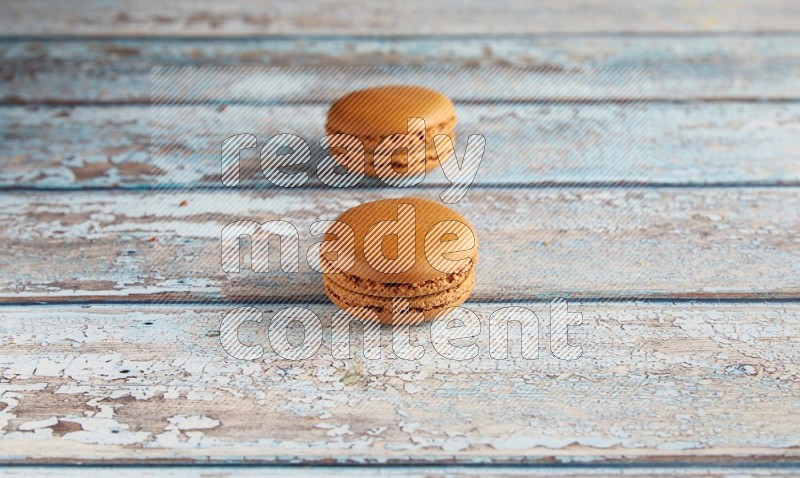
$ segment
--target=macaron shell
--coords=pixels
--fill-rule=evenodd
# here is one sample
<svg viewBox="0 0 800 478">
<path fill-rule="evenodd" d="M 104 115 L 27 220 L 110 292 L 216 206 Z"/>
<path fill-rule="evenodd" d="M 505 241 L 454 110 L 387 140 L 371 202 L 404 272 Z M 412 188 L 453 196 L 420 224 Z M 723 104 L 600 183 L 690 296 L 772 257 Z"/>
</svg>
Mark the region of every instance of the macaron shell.
<svg viewBox="0 0 800 478">
<path fill-rule="evenodd" d="M 348 94 L 334 103 L 327 114 L 327 131 L 342 132 L 361 136 L 365 135 L 381 137 L 391 134 L 407 131 L 409 117 L 424 118 L 427 130 L 442 124 L 455 123 L 455 110 L 452 102 L 443 94 L 423 87 L 398 85 L 365 89 Z"/>
<path fill-rule="evenodd" d="M 378 177 L 375 170 L 373 153 L 379 144 L 390 136 L 409 133 L 409 118 L 422 118 L 425 123 L 425 148 L 424 171 L 428 171 L 452 158 L 452 154 L 444 154 L 440 157 L 435 148 L 434 137 L 444 134 L 449 136 L 455 144 L 454 132 L 457 120 L 453 104 L 447 97 L 440 93 L 426 88 L 413 86 L 387 86 L 356 91 L 343 97 L 333 104 L 328 113 L 326 126 L 327 134 L 348 134 L 358 137 L 364 147 L 365 157 L 364 174 L 371 177 Z M 397 166 L 404 167 L 409 163 L 407 153 L 400 151 L 392 160 Z M 345 166 L 352 169 L 352 165 L 342 162 Z M 421 173 L 423 169 L 413 168 Z"/>
<path fill-rule="evenodd" d="M 380 283 L 391 283 L 412 284 L 444 278 L 451 273 L 437 269 L 430 264 L 425 252 L 425 243 L 426 235 L 431 227 L 444 221 L 458 221 L 471 230 L 474 241 L 471 248 L 466 245 L 458 248 L 466 250 L 446 254 L 447 259 L 453 261 L 469 259 L 461 270 L 466 270 L 475 265 L 478 253 L 478 241 L 476 232 L 466 219 L 455 211 L 438 203 L 418 198 L 394 198 L 366 203 L 350 209 L 335 219 L 350 226 L 355 234 L 355 245 L 354 250 L 355 262 L 352 268 L 342 272 Z M 413 266 L 407 270 L 386 272 L 375 269 L 367 260 L 364 249 L 365 237 L 369 230 L 383 221 L 398 220 L 398 208 L 402 205 L 409 205 L 413 208 L 415 232 L 413 258 Z M 459 244 L 466 244 L 467 237 L 458 237 Z M 332 240 L 336 237 L 326 233 L 324 240 Z M 397 255 L 397 242 L 395 247 L 393 252 Z M 389 255 L 384 250 L 384 257 Z"/>
</svg>

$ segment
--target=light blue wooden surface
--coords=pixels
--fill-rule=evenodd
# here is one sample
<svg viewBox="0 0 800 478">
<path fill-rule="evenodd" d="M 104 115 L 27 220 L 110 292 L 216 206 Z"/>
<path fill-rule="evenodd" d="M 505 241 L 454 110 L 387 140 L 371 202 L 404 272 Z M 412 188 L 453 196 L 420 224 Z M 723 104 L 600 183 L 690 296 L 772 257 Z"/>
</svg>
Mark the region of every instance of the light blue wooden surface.
<svg viewBox="0 0 800 478">
<path fill-rule="evenodd" d="M 793 187 L 640 188 L 488 186 L 472 188 L 463 200 L 451 206 L 471 222 L 480 240 L 479 276 L 473 296 L 475 300 L 527 300 L 557 297 L 582 298 L 746 300 L 793 299 L 800 293 L 795 271 L 800 270 L 797 231 L 800 227 L 800 198 Z M 41 192 L 19 191 L 0 195 L 0 231 L 6 239 L 6 257 L 0 257 L 0 302 L 73 302 L 113 300 L 142 303 L 150 300 L 227 302 L 277 300 L 315 303 L 325 301 L 318 274 L 304 260 L 296 273 L 284 273 L 273 267 L 270 274 L 226 274 L 219 265 L 220 236 L 223 226 L 239 219 L 290 221 L 298 230 L 301 259 L 319 238 L 308 233 L 312 221 L 333 220 L 344 210 L 367 201 L 406 196 L 438 200 L 445 187 L 362 189 L 219 189 L 211 191 L 160 190 L 149 193 L 141 191 Z M 17 267 L 23 257 L 25 268 Z"/>
<path fill-rule="evenodd" d="M 686 466 L 662 464 L 658 465 L 635 467 L 601 466 L 597 467 L 509 466 L 500 465 L 488 466 L 469 466 L 459 465 L 437 466 L 393 466 L 375 467 L 353 466 L 306 466 L 302 467 L 282 466 L 175 466 L 127 467 L 101 466 L 86 470 L 79 467 L 23 467 L 7 469 L 3 474 L 10 477 L 43 477 L 62 476 L 66 473 L 88 473 L 99 478 L 158 477 L 168 478 L 177 477 L 206 477 L 210 475 L 217 477 L 240 476 L 275 477 L 289 477 L 314 476 L 320 478 L 348 476 L 360 477 L 393 476 L 424 478 L 444 476 L 460 478 L 534 476 L 576 476 L 609 477 L 615 476 L 636 477 L 685 476 L 691 477 L 754 476 L 787 477 L 796 476 L 797 470 L 793 467 L 775 467 L 754 465 L 746 466 Z"/>
<path fill-rule="evenodd" d="M 800 70 L 800 38 L 794 32 L 759 35 L 738 33 L 698 34 L 689 35 L 658 34 L 642 35 L 560 35 L 403 37 L 386 39 L 350 36 L 317 37 L 311 36 L 196 40 L 92 38 L 70 38 L 3 40 L 1 53 L 7 80 L 0 87 L 0 96 L 6 103 L 75 103 L 132 102 L 148 104 L 150 100 L 150 75 L 153 67 L 268 66 L 315 66 L 420 65 L 465 67 L 484 66 L 512 66 L 541 69 L 543 75 L 558 77 L 578 68 L 650 68 L 651 74 L 650 98 L 663 101 L 715 99 L 772 100 L 790 100 L 800 95 L 800 87 L 795 80 Z M 590 93 L 596 99 L 609 98 L 609 89 L 599 86 Z"/>
<path fill-rule="evenodd" d="M 708 185 L 797 185 L 800 181 L 800 150 L 796 147 L 800 131 L 800 105 L 792 102 L 753 102 L 737 101 L 722 102 L 607 104 L 581 104 L 537 102 L 483 105 L 456 102 L 459 119 L 455 142 L 458 156 L 462 158 L 468 134 L 482 134 L 488 144 L 475 183 L 481 185 L 662 185 L 685 186 Z M 184 106 L 172 109 L 174 118 L 151 122 L 151 108 L 143 105 L 123 106 L 41 107 L 33 110 L 28 107 L 6 106 L 0 121 L 0 132 L 7 140 L 0 156 L 6 164 L 0 172 L 0 188 L 78 189 L 88 187 L 143 189 L 150 187 L 192 188 L 197 187 L 220 187 L 218 145 L 227 136 L 244 132 L 255 133 L 262 143 L 277 133 L 293 133 L 307 140 L 313 154 L 310 186 L 319 185 L 314 166 L 323 153 L 317 144 L 324 134 L 326 106 L 320 104 L 278 105 L 230 106 L 221 111 L 217 106 Z M 259 171 L 257 151 L 244 153 L 241 187 L 271 187 Z M 166 144 L 181 144 L 169 154 L 151 155 L 148 146 L 153 138 Z M 449 183 L 438 168 L 428 173 L 423 185 L 440 185 Z"/>
<path fill-rule="evenodd" d="M 0 155 L 0 301 L 0 461 L 5 463 L 94 464 L 212 463 L 234 465 L 209 468 L 138 467 L 89 469 L 101 475 L 231 473 L 501 476 L 524 474 L 689 475 L 792 475 L 800 461 L 797 352 L 800 165 L 800 10 L 791 1 L 623 2 L 544 1 L 533 8 L 473 1 L 456 8 L 412 0 L 402 7 L 421 16 L 416 23 L 395 21 L 392 6 L 351 2 L 327 16 L 299 3 L 182 1 L 170 2 L 91 1 L 71 4 L 40 0 L 0 5 L 0 136 L 4 148 Z M 481 361 L 463 369 L 441 360 L 409 365 L 323 359 L 276 369 L 268 364 L 243 364 L 220 354 L 213 333 L 222 308 L 235 305 L 252 284 L 232 284 L 192 258 L 215 245 L 205 236 L 211 219 L 233 214 L 300 212 L 307 219 L 382 191 L 361 189 L 339 202 L 314 187 L 301 191 L 302 202 L 288 192 L 265 189 L 251 163 L 248 187 L 234 193 L 189 191 L 214 185 L 218 162 L 199 145 L 214 144 L 216 130 L 173 122 L 167 130 L 195 145 L 172 162 L 153 163 L 149 153 L 151 68 L 162 66 L 342 66 L 393 65 L 452 66 L 451 82 L 475 67 L 525 66 L 545 86 L 505 103 L 482 105 L 492 84 L 475 82 L 457 98 L 464 133 L 480 127 L 502 147 L 489 154 L 463 213 L 479 214 L 489 249 L 486 269 L 473 306 L 482 308 L 563 294 L 591 299 L 584 305 L 593 357 L 574 368 L 548 362 L 531 369 Z M 264 129 L 289 127 L 311 137 L 321 134 L 323 113 L 333 91 L 317 70 L 284 70 L 283 79 L 297 82 L 289 95 L 257 91 L 265 108 L 232 106 L 222 113 L 215 105 L 186 110 L 187 116 L 205 118 L 271 113 L 284 118 Z M 648 68 L 650 76 L 647 133 L 633 133 L 641 117 L 613 81 L 597 83 L 576 99 L 563 94 L 581 69 Z M 324 308 L 313 275 L 305 274 L 299 284 L 276 282 L 258 299 Z M 371 468 L 246 468 L 252 464 L 369 463 Z M 153 183 L 172 189 L 157 215 L 142 213 Z M 74 474 L 85 470 L 57 467 L 4 469 L 5 474 Z M 437 194 L 445 179 L 434 173 L 416 194 Z M 172 258 L 159 270 L 145 260 L 158 247 Z M 645 153 L 633 158 L 619 136 L 648 145 Z M 492 402 L 525 417 L 479 412 Z M 172 300 L 171 305 L 142 306 L 152 300 Z M 217 304 L 203 309 L 194 301 L 211 299 Z M 627 300 L 605 303 L 616 292 Z M 533 264 L 541 276 L 524 272 Z"/>
<path fill-rule="evenodd" d="M 278 357 L 270 346 L 276 341 L 265 325 L 248 322 L 237 329 L 241 343 L 262 345 L 265 354 L 256 360 L 235 359 L 222 348 L 220 318 L 242 303 L 150 305 L 132 303 L 25 305 L 0 307 L 0 331 L 14 339 L 1 344 L 0 366 L 11 383 L 3 396 L 5 429 L 0 439 L 0 455 L 5 463 L 177 464 L 278 465 L 366 465 L 374 472 L 400 465 L 513 465 L 581 471 L 631 471 L 651 465 L 677 467 L 684 472 L 713 465 L 748 467 L 771 464 L 796 467 L 798 430 L 794 424 L 799 368 L 800 306 L 796 302 L 694 301 L 571 301 L 569 311 L 582 314 L 582 325 L 573 328 L 572 344 L 582 348 L 578 360 L 560 360 L 552 353 L 553 324 L 547 301 L 469 302 L 466 306 L 481 318 L 482 326 L 474 340 L 478 354 L 470 360 L 455 360 L 435 352 L 432 328 L 423 324 L 410 332 L 424 353 L 420 360 L 399 360 L 390 349 L 390 329 L 382 329 L 382 358 L 365 358 L 359 333 L 350 359 L 336 358 L 331 353 L 331 303 L 257 303 L 266 320 L 289 306 L 304 305 L 321 319 L 324 343 L 304 361 Z M 510 306 L 530 308 L 539 318 L 538 356 L 523 358 L 516 348 L 508 359 L 492 358 L 487 321 L 492 313 Z"/>
</svg>

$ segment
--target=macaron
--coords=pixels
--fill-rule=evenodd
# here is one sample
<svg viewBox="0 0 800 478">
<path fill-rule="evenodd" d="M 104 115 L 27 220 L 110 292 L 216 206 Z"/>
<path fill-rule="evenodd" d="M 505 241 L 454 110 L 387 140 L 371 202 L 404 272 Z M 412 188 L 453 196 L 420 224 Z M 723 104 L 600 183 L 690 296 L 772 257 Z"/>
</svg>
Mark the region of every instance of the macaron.
<svg viewBox="0 0 800 478">
<path fill-rule="evenodd" d="M 347 94 L 332 105 L 327 114 L 326 130 L 329 135 L 345 134 L 357 137 L 364 146 L 365 153 L 363 172 L 369 176 L 378 176 L 376 169 L 376 147 L 391 136 L 390 143 L 383 143 L 384 147 L 390 148 L 393 152 L 390 159 L 392 168 L 398 171 L 424 172 L 451 158 L 452 151 L 442 151 L 443 155 L 440 159 L 434 144 L 434 137 L 441 134 L 449 136 L 454 146 L 455 142 L 454 131 L 457 121 L 454 105 L 448 97 L 431 89 L 415 86 L 385 86 L 360 90 Z M 417 152 L 414 148 L 403 149 L 398 134 L 410 134 L 409 138 L 421 138 L 422 128 L 409 128 L 409 118 L 421 118 L 424 123 L 424 150 L 421 146 Z M 353 166 L 346 161 L 340 162 L 351 171 Z M 346 157 L 337 154 L 337 159 Z"/>
<path fill-rule="evenodd" d="M 476 280 L 475 267 L 478 257 L 478 241 L 474 230 L 464 217 L 455 211 L 438 203 L 418 198 L 395 198 L 366 203 L 350 209 L 339 216 L 326 232 L 320 250 L 324 290 L 332 302 L 343 309 L 357 308 L 375 313 L 369 315 L 383 323 L 398 323 L 398 309 L 403 308 L 418 320 L 430 320 L 443 310 L 461 305 L 471 294 Z"/>
</svg>

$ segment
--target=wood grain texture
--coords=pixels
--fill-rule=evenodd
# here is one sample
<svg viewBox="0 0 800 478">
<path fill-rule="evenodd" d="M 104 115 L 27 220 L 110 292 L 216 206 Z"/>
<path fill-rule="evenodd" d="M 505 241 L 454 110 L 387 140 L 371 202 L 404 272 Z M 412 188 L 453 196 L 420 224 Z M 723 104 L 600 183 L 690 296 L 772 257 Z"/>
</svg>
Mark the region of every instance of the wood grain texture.
<svg viewBox="0 0 800 478">
<path fill-rule="evenodd" d="M 483 105 L 457 104 L 460 121 L 456 137 L 457 154 L 463 156 L 467 134 L 483 134 L 488 144 L 476 184 L 582 184 L 607 183 L 692 185 L 713 184 L 797 184 L 800 180 L 800 149 L 796 146 L 800 131 L 800 104 L 694 103 L 690 104 L 614 105 L 547 105 L 533 104 Z M 314 164 L 323 152 L 316 145 L 324 133 L 325 105 L 276 106 L 248 107 L 182 107 L 156 123 L 153 109 L 141 106 L 44 108 L 8 107 L 0 118 L 0 130 L 5 146 L 0 156 L 5 165 L 0 172 L 0 187 L 53 188 L 109 187 L 138 188 L 166 185 L 183 188 L 220 185 L 219 143 L 230 135 L 252 131 L 262 143 L 275 134 L 289 132 L 307 139 L 313 154 L 309 185 L 319 185 Z M 260 173 L 257 152 L 243 152 L 242 186 L 271 187 Z M 161 141 L 178 146 L 169 155 L 150 150 L 152 133 Z M 439 167 L 427 175 L 424 185 L 449 184 Z"/>
<path fill-rule="evenodd" d="M 361 465 L 347 466 L 269 465 L 257 466 L 249 464 L 245 466 L 205 465 L 189 465 L 185 466 L 167 465 L 150 465 L 126 467 L 112 466 L 91 466 L 91 476 L 100 478 L 159 477 L 167 478 L 180 477 L 206 477 L 210 476 L 223 478 L 231 476 L 284 477 L 370 477 L 379 476 L 417 478 L 445 477 L 466 478 L 535 476 L 560 477 L 589 476 L 596 478 L 615 477 L 648 477 L 652 478 L 680 476 L 713 478 L 720 477 L 733 477 L 737 478 L 758 476 L 781 477 L 796 477 L 796 468 L 792 466 L 771 466 L 758 465 L 736 466 L 709 466 L 649 465 L 634 466 L 628 465 L 575 466 L 463 465 L 365 466 Z M 57 467 L 47 466 L 29 466 L 4 469 L 4 475 L 11 477 L 62 477 L 66 473 L 86 472 L 85 468 L 70 465 Z"/>
<path fill-rule="evenodd" d="M 335 7 L 319 0 L 299 2 L 265 2 L 254 0 L 238 1 L 234 4 L 217 2 L 184 0 L 170 2 L 168 9 L 162 2 L 125 0 L 102 1 L 94 0 L 71 5 L 51 0 L 35 0 L 22 3 L 4 3 L 1 12 L 0 30 L 6 35 L 112 35 L 241 36 L 287 34 L 351 34 L 374 35 L 530 33 L 700 32 L 739 31 L 754 32 L 792 30 L 797 28 L 800 11 L 796 3 L 786 0 L 749 1 L 745 0 L 716 0 L 701 2 L 659 0 L 645 3 L 629 0 L 610 3 L 587 0 L 546 0 L 532 4 L 510 1 L 488 3 L 480 1 L 430 3 L 420 0 L 409 0 L 402 3 L 374 3 L 367 0 L 352 1 Z"/>
<path fill-rule="evenodd" d="M 474 299 L 509 300 L 551 297 L 675 297 L 740 298 L 800 297 L 796 278 L 800 265 L 800 193 L 798 188 L 512 188 L 473 188 L 455 208 L 472 222 L 482 246 Z M 20 192 L 0 195 L 0 235 L 5 246 L 0 254 L 0 300 L 8 302 L 111 300 L 276 300 L 291 299 L 323 301 L 320 276 L 302 259 L 297 274 L 284 272 L 227 274 L 220 269 L 220 232 L 225 225 L 235 220 L 289 220 L 299 231 L 301 260 L 310 246 L 320 240 L 308 233 L 311 222 L 336 218 L 341 212 L 363 202 L 389 197 L 414 196 L 437 200 L 443 188 L 321 190 L 317 189 L 120 192 L 99 191 L 74 194 Z"/>
<path fill-rule="evenodd" d="M 35 0 L 0 5 L 0 139 L 0 189 L 0 333 L 0 464 L 163 465 L 159 467 L 91 468 L 97 475 L 300 475 L 499 476 L 542 475 L 669 476 L 790 475 L 800 469 L 800 285 L 800 164 L 797 145 L 800 91 L 800 5 L 787 0 L 635 1 L 545 0 L 533 8 L 523 3 L 350 2 L 329 11 L 321 2 L 189 1 L 94 0 L 68 3 Z M 538 87 L 522 93 L 485 82 L 460 97 L 464 132 L 482 128 L 493 141 L 477 185 L 457 208 L 475 223 L 481 243 L 478 287 L 467 305 L 483 319 L 479 357 L 461 363 L 434 353 L 427 325 L 414 329 L 427 354 L 417 362 L 392 357 L 384 328 L 384 359 L 334 359 L 327 341 L 313 358 L 300 362 L 275 357 L 263 326 L 244 325 L 240 337 L 268 348 L 264 360 L 244 361 L 227 356 L 219 341 L 219 319 L 237 305 L 257 303 L 267 318 L 288 305 L 309 307 L 328 325 L 335 310 L 322 295 L 319 275 L 302 264 L 299 274 L 224 274 L 219 267 L 219 233 L 224 224 L 236 219 L 288 219 L 300 229 L 301 258 L 312 241 L 308 226 L 366 200 L 404 194 L 434 198 L 445 188 L 441 173 L 414 189 L 329 191 L 314 183 L 298 191 L 264 188 L 252 164 L 245 165 L 247 190 L 191 191 L 217 182 L 218 162 L 197 145 L 216 145 L 219 118 L 273 116 L 282 121 L 259 123 L 257 133 L 287 126 L 315 139 L 334 87 L 318 73 L 288 72 L 291 92 L 218 88 L 206 100 L 258 99 L 271 107 L 175 110 L 212 128 L 174 122 L 166 127 L 186 147 L 163 162 L 148 158 L 152 66 L 341 66 L 389 64 L 457 67 L 442 83 L 455 83 L 475 66 L 527 66 Z M 541 319 L 540 359 L 490 359 L 486 321 L 492 312 L 511 305 L 531 307 Z M 649 68 L 650 129 L 624 100 L 643 96 L 624 92 L 615 79 L 576 89 L 575 76 L 581 69 Z M 557 360 L 549 350 L 549 315 L 544 298 L 571 297 L 570 311 L 583 313 L 583 325 L 572 328 L 572 340 L 584 349 L 578 361 Z M 3 468 L 3 473 L 33 475 L 85 473 L 85 468 Z M 643 302 L 577 302 L 577 298 L 650 298 Z M 52 191 L 48 189 L 131 188 L 135 191 Z M 139 192 L 153 183 L 185 190 Z M 214 465 L 175 469 L 175 464 Z"/>
<path fill-rule="evenodd" d="M 463 67 L 488 66 L 514 66 L 538 69 L 542 81 L 549 79 L 551 85 L 570 78 L 579 68 L 650 68 L 650 97 L 655 100 L 741 99 L 779 100 L 800 98 L 800 85 L 794 80 L 800 73 L 800 37 L 794 34 L 774 34 L 762 36 L 735 35 L 673 37 L 669 35 L 605 37 L 555 36 L 432 38 L 365 38 L 315 37 L 196 40 L 120 39 L 32 40 L 4 42 L 0 51 L 0 100 L 7 103 L 150 102 L 150 70 L 155 66 L 191 67 L 420 65 Z M 597 84 L 582 94 L 595 100 L 620 96 L 613 84 Z M 548 92 L 538 87 L 529 92 L 533 98 Z"/>
<path fill-rule="evenodd" d="M 4 379 L 0 417 L 1 462 L 65 462 L 334 463 L 601 463 L 605 462 L 726 464 L 798 462 L 800 308 L 797 303 L 669 303 L 663 302 L 575 303 L 569 309 L 583 314 L 583 324 L 570 328 L 573 344 L 583 347 L 582 357 L 571 361 L 559 360 L 550 353 L 547 303 L 526 304 L 540 319 L 540 358 L 496 360 L 489 357 L 487 323 L 475 340 L 480 353 L 469 361 L 452 360 L 435 353 L 428 326 L 416 327 L 411 334 L 425 352 L 420 361 L 398 360 L 388 346 L 390 330 L 382 329 L 386 342 L 381 359 L 364 359 L 358 345 L 351 359 L 333 359 L 327 340 L 313 356 L 300 362 L 280 358 L 271 352 L 265 325 L 246 324 L 238 330 L 242 342 L 263 344 L 267 351 L 259 361 L 234 360 L 220 346 L 219 323 L 228 307 L 159 307 L 72 306 L 0 307 L 0 373 Z M 490 314 L 509 304 L 467 304 L 485 322 Z M 333 306 L 309 305 L 327 330 Z M 281 305 L 262 304 L 267 320 Z"/>
</svg>

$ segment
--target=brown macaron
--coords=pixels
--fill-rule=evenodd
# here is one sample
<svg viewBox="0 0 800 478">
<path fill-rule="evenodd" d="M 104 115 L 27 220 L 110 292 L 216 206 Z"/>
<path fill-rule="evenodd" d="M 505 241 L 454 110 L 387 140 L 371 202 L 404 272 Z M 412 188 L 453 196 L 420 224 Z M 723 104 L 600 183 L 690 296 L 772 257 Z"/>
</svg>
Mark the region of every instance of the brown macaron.
<svg viewBox="0 0 800 478">
<path fill-rule="evenodd" d="M 378 176 L 376 165 L 380 156 L 376 150 L 379 144 L 387 155 L 385 165 L 389 160 L 394 171 L 422 173 L 451 158 L 452 150 L 440 147 L 441 159 L 434 144 L 434 136 L 447 135 L 455 146 L 456 113 L 452 101 L 445 95 L 427 88 L 412 86 L 386 86 L 355 91 L 341 98 L 332 105 L 327 116 L 326 130 L 329 135 L 344 134 L 357 137 L 363 144 L 365 153 L 363 171 L 368 176 Z M 417 123 L 409 124 L 409 118 L 421 118 L 424 122 L 424 145 L 421 125 Z M 349 169 L 354 169 L 342 153 L 335 157 Z M 400 135 L 408 134 L 408 144 Z"/>
<path fill-rule="evenodd" d="M 375 313 L 381 323 L 398 323 L 397 308 L 403 303 L 415 319 L 432 320 L 440 311 L 462 304 L 472 292 L 475 282 L 475 266 L 478 256 L 478 242 L 474 230 L 460 214 L 438 203 L 416 198 L 396 198 L 362 204 L 343 213 L 325 234 L 320 253 L 323 274 L 323 283 L 326 294 L 339 308 L 362 308 Z"/>
</svg>

